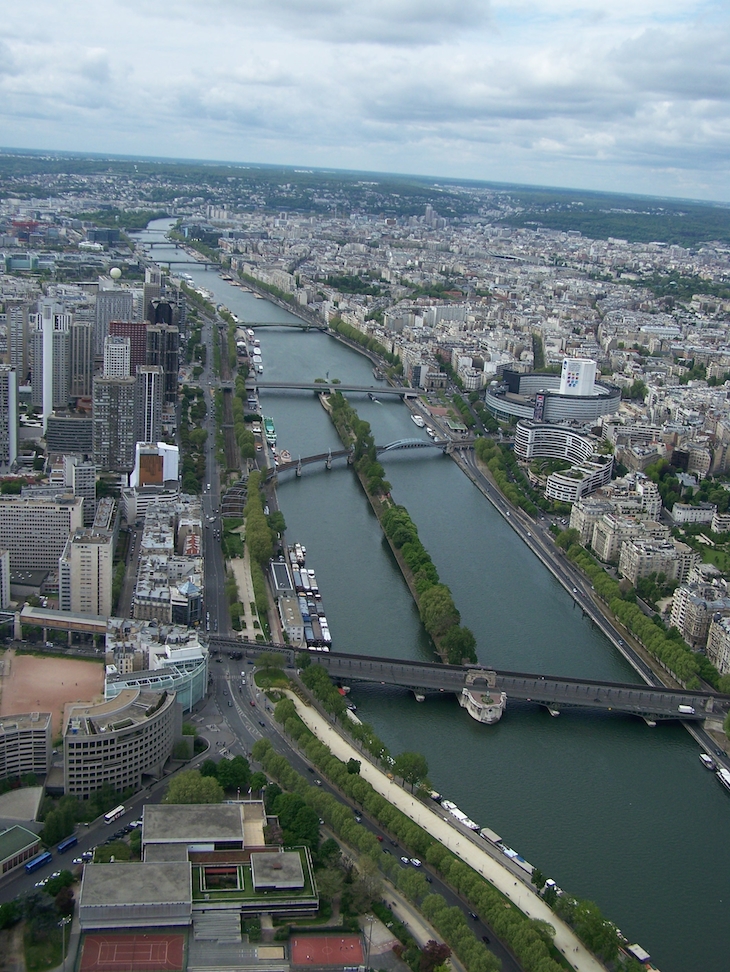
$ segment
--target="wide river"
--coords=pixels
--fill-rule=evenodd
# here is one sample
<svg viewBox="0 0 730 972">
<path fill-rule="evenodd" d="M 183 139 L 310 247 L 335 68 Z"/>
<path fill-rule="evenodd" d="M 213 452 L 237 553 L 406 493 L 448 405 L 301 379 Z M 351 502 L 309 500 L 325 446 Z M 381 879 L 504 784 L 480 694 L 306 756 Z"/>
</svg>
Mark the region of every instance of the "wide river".
<svg viewBox="0 0 730 972">
<path fill-rule="evenodd" d="M 557 719 L 533 705 L 510 702 L 503 720 L 493 728 L 477 724 L 449 697 L 418 704 L 412 695 L 379 686 L 352 690 L 361 718 L 371 722 L 394 754 L 406 749 L 425 753 L 433 785 L 483 826 L 488 826 L 569 892 L 596 901 L 632 942 L 640 942 L 663 972 L 726 972 L 730 965 L 730 797 L 699 762 L 697 745 L 678 724 L 649 729 L 643 722 L 624 717 L 565 711 Z M 583 616 L 565 591 L 450 459 L 430 450 L 392 454 L 384 462 L 395 500 L 408 508 L 444 582 L 450 586 L 464 623 L 475 632 L 480 662 L 516 671 L 627 681 L 639 679 L 613 647 Z M 316 570 L 336 650 L 413 659 L 433 658 L 432 648 L 378 524 L 352 471 L 339 462 L 330 471 L 308 466 L 299 480 L 291 473 L 281 477 L 277 493 L 290 540 L 307 546 L 307 564 Z M 262 328 L 258 330 L 265 370 L 261 380 L 311 381 L 326 376 L 355 384 L 374 385 L 370 361 L 320 332 Z M 279 448 L 304 457 L 341 446 L 328 417 L 312 394 L 260 392 L 264 411 L 275 419 Z M 185 270 L 243 320 L 251 322 L 292 322 L 290 314 L 192 265 Z M 371 423 L 377 444 L 426 435 L 415 427 L 404 404 L 351 396 L 359 415 Z M 182 251 L 153 249 L 154 259 L 184 259 Z M 140 235 L 143 240 L 162 240 L 161 223 Z"/>
</svg>

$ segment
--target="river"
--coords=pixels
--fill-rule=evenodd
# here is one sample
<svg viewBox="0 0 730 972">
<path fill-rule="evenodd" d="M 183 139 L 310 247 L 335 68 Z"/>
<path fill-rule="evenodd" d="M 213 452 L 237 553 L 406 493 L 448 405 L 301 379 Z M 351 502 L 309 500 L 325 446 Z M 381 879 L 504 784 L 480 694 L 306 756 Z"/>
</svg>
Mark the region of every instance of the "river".
<svg viewBox="0 0 730 972">
<path fill-rule="evenodd" d="M 557 718 L 527 703 L 510 702 L 501 723 L 489 728 L 473 722 L 451 697 L 418 704 L 410 694 L 380 686 L 352 690 L 362 718 L 372 723 L 393 753 L 412 748 L 426 754 L 433 785 L 483 826 L 489 826 L 561 886 L 598 904 L 632 941 L 642 943 L 662 972 L 724 972 L 728 968 L 727 903 L 730 898 L 730 797 L 699 763 L 697 745 L 679 725 L 648 726 L 631 718 L 565 711 Z M 430 450 L 392 454 L 383 461 L 395 500 L 408 508 L 444 582 L 450 586 L 464 623 L 474 630 L 480 662 L 512 670 L 629 681 L 638 677 L 603 635 L 586 620 L 571 598 L 450 459 Z M 351 470 L 340 462 L 330 470 L 306 466 L 302 477 L 282 476 L 277 492 L 291 540 L 307 546 L 307 564 L 316 570 L 336 650 L 405 658 L 433 658 L 431 645 L 378 524 Z M 263 328 L 258 331 L 265 370 L 262 379 L 307 381 L 328 376 L 357 384 L 374 384 L 370 362 L 325 334 Z M 314 395 L 261 391 L 263 409 L 275 419 L 279 448 L 303 456 L 341 447 L 330 421 Z M 192 265 L 187 271 L 243 320 L 287 322 L 289 313 Z M 403 403 L 351 398 L 360 416 L 370 422 L 378 444 L 425 434 L 415 428 Z M 160 240 L 162 229 L 153 225 L 141 238 Z M 166 252 L 156 247 L 153 257 L 163 261 Z"/>
</svg>

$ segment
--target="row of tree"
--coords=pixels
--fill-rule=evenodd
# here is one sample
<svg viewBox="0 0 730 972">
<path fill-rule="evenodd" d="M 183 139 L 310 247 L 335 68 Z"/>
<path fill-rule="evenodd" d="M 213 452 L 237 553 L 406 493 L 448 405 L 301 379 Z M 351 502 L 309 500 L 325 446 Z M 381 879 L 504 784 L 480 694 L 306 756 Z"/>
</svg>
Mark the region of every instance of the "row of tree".
<svg viewBox="0 0 730 972">
<path fill-rule="evenodd" d="M 467 661 L 476 662 L 475 638 L 470 629 L 461 626 L 459 612 L 455 605 L 450 589 L 440 582 L 437 570 L 418 535 L 417 528 L 404 506 L 392 506 L 382 512 L 381 523 L 387 537 L 400 552 L 406 564 L 413 574 L 417 603 L 422 622 L 441 652 L 451 664 L 461 664 Z"/>
<path fill-rule="evenodd" d="M 123 794 L 118 793 L 108 784 L 91 794 L 88 800 L 82 802 L 72 795 L 65 795 L 57 802 L 47 796 L 42 808 L 44 826 L 41 835 L 45 845 L 52 846 L 72 834 L 77 823 L 83 821 L 92 821 L 125 799 L 132 791 L 127 791 Z"/>
<path fill-rule="evenodd" d="M 381 357 L 390 365 L 394 373 L 402 374 L 402 364 L 399 356 L 390 352 L 376 339 L 364 333 L 337 317 L 330 321 L 330 328 L 337 333 L 351 341 Z"/>
<path fill-rule="evenodd" d="M 339 760 L 310 732 L 296 713 L 296 707 L 287 699 L 277 705 L 276 716 L 289 734 L 293 728 L 299 746 L 324 775 L 382 826 L 397 837 L 401 843 L 437 870 L 446 882 L 460 894 L 517 956 L 526 972 L 557 972 L 561 967 L 550 955 L 554 928 L 546 922 L 530 919 L 509 904 L 499 892 L 472 868 L 398 810 L 361 778 L 348 773 L 346 765 Z M 482 943 L 474 939 L 460 909 L 450 910 L 443 899 L 430 893 L 430 889 L 422 873 L 401 868 L 393 855 L 385 854 L 376 837 L 355 824 L 349 811 L 338 800 L 307 781 L 290 766 L 285 758 L 277 755 L 267 740 L 260 740 L 254 746 L 253 757 L 260 760 L 266 772 L 288 790 L 295 792 L 317 812 L 340 837 L 376 863 L 409 898 L 418 904 L 470 972 L 486 972 L 499 966 L 483 965 Z M 638 963 L 619 952 L 620 936 L 615 925 L 603 916 L 596 903 L 564 895 L 558 897 L 552 889 L 543 896 L 558 915 L 570 925 L 588 948 L 623 972 L 639 972 Z M 489 961 L 494 957 L 484 950 Z M 544 884 L 544 875 L 536 884 Z"/>
<path fill-rule="evenodd" d="M 690 689 L 700 688 L 700 677 L 720 691 L 730 692 L 730 678 L 721 677 L 715 666 L 705 656 L 692 651 L 676 628 L 666 629 L 658 614 L 653 618 L 648 618 L 636 603 L 636 592 L 630 585 L 625 589 L 612 577 L 578 541 L 579 537 L 578 531 L 569 529 L 557 534 L 556 544 L 566 550 L 568 556 L 590 579 L 596 593 L 608 605 L 615 616 L 630 631 L 673 677 Z"/>
<path fill-rule="evenodd" d="M 514 907 L 505 908 L 505 898 L 478 874 L 381 796 L 359 775 L 348 774 L 345 764 L 338 760 L 304 725 L 304 732 L 298 731 L 298 745 L 324 775 L 415 855 L 429 863 L 464 896 L 472 909 L 479 912 L 509 946 L 514 949 L 526 972 L 560 972 L 562 967 L 551 958 L 548 944 L 537 935 L 529 937 L 529 948 L 521 949 L 520 944 L 532 922 Z M 262 765 L 267 774 L 285 788 L 300 795 L 342 840 L 370 859 L 427 915 L 438 916 L 440 897 L 435 902 L 423 874 L 401 867 L 395 855 L 386 854 L 374 835 L 357 824 L 349 810 L 332 795 L 309 783 L 291 767 L 285 758 L 276 754 L 267 739 L 255 742 L 252 754 Z M 476 937 L 470 927 L 442 915 L 442 927 L 436 926 L 468 972 L 496 972 L 500 964 Z M 287 733 L 292 726 L 291 716 L 284 723 Z M 471 883 L 465 879 L 466 875 L 472 875 Z"/>
<path fill-rule="evenodd" d="M 354 465 L 364 484 L 369 496 L 385 496 L 390 493 L 391 485 L 385 479 L 385 470 L 377 458 L 375 442 L 368 422 L 361 420 L 354 409 L 339 390 L 330 396 L 330 415 L 344 445 L 352 444 L 354 449 Z"/>
</svg>

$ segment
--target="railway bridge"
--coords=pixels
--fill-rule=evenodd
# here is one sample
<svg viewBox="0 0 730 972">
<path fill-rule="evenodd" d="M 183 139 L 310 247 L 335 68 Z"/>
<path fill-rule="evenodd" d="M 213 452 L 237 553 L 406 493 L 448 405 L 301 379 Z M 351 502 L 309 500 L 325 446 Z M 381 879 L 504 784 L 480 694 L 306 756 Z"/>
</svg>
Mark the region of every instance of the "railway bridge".
<svg viewBox="0 0 730 972">
<path fill-rule="evenodd" d="M 730 705 L 730 697 L 713 692 L 648 686 L 642 684 L 566 678 L 539 674 L 501 671 L 478 665 L 457 666 L 334 652 L 312 652 L 312 660 L 326 668 L 335 681 L 348 684 L 359 681 L 386 686 L 397 686 L 413 691 L 418 697 L 448 693 L 460 695 L 463 689 L 505 692 L 508 698 L 536 703 L 556 713 L 565 708 L 576 707 L 637 716 L 652 724 L 661 720 L 700 721 L 710 715 L 721 718 Z M 210 650 L 226 653 L 234 651 L 253 657 L 264 651 L 283 652 L 290 667 L 296 664 L 297 650 L 280 646 L 265 646 L 228 639 L 211 637 Z"/>
</svg>

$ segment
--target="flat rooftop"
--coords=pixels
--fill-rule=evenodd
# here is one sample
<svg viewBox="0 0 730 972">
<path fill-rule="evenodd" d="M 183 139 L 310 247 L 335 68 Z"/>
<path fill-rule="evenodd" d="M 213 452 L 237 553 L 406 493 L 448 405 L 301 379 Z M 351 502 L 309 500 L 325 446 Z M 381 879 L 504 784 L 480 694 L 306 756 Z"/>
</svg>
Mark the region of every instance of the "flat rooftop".
<svg viewBox="0 0 730 972">
<path fill-rule="evenodd" d="M 148 804 L 144 807 L 142 832 L 143 844 L 154 843 L 174 843 L 199 844 L 237 841 L 243 843 L 244 835 L 243 813 L 243 804 L 163 805 Z"/>
<path fill-rule="evenodd" d="M 191 865 L 187 862 L 141 863 L 116 862 L 108 864 L 89 863 L 84 868 L 80 897 L 80 906 L 141 905 L 183 904 L 192 905 Z"/>
<path fill-rule="evenodd" d="M 34 833 L 21 826 L 17 825 L 7 829 L 0 834 L 0 862 L 18 853 L 28 846 L 39 842 L 40 838 Z"/>
<path fill-rule="evenodd" d="M 254 890 L 274 889 L 279 890 L 298 890 L 303 888 L 305 883 L 303 870 L 300 855 L 295 851 L 286 851 L 282 852 L 257 852 L 251 854 L 251 862 Z"/>
</svg>

